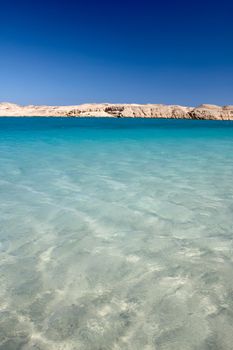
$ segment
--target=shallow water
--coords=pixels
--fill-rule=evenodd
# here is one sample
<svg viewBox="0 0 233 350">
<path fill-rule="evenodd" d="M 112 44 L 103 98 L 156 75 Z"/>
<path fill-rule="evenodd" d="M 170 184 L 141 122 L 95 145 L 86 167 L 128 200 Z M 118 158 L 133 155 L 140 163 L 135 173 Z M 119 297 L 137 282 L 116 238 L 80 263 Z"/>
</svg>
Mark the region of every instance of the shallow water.
<svg viewBox="0 0 233 350">
<path fill-rule="evenodd" d="M 233 122 L 122 119 L 0 118 L 0 350 L 32 349 L 51 350 L 115 350 L 119 349 L 136 350 L 149 349 L 170 350 L 232 350 L 233 338 L 233 155 Z"/>
</svg>

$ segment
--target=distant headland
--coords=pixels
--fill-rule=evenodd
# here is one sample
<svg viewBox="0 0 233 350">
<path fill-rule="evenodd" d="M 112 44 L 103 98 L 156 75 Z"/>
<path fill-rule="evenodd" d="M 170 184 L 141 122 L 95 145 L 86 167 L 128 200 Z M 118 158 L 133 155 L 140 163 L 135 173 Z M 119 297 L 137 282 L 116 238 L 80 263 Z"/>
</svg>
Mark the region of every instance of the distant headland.
<svg viewBox="0 0 233 350">
<path fill-rule="evenodd" d="M 221 106 L 207 104 L 203 104 L 197 107 L 188 107 L 177 105 L 149 104 L 113 104 L 109 103 L 91 104 L 86 104 L 66 106 L 62 106 L 30 105 L 24 106 L 11 103 L 0 103 L 0 117 L 8 116 L 17 117 L 63 117 L 115 117 L 122 118 L 126 117 L 139 118 L 155 118 L 188 119 L 219 120 L 233 120 L 233 105 Z"/>
</svg>

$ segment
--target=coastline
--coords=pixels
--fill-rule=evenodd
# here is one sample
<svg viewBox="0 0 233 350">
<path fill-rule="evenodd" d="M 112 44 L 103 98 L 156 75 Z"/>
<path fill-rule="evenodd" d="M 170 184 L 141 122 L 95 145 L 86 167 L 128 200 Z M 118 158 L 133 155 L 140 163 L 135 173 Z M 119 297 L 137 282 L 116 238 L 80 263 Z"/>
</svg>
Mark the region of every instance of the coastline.
<svg viewBox="0 0 233 350">
<path fill-rule="evenodd" d="M 157 119 L 161 118 L 166 119 L 182 119 L 205 120 L 233 120 L 233 105 L 225 106 L 220 106 L 207 104 L 203 104 L 197 107 L 189 107 L 177 105 L 149 104 L 112 104 L 108 103 L 92 104 L 86 104 L 66 106 L 29 105 L 25 106 L 11 103 L 0 103 L 0 117 L 104 117 L 127 118 L 146 118 Z"/>
</svg>

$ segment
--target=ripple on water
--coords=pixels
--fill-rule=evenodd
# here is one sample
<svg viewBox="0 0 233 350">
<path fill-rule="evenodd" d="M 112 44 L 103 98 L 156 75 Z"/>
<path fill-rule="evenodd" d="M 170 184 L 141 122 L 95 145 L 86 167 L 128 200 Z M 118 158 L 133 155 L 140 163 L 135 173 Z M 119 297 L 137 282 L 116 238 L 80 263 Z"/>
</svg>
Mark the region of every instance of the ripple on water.
<svg viewBox="0 0 233 350">
<path fill-rule="evenodd" d="M 195 128 L 186 121 L 167 127 L 169 121 L 148 121 L 150 128 L 131 126 L 139 121 L 118 121 L 127 124 L 119 129 L 114 127 L 111 120 L 105 122 L 109 126 L 93 127 L 97 121 L 90 121 L 93 125 L 79 127 L 80 121 L 74 119 L 72 128 L 51 127 L 38 129 L 38 124 L 47 122 L 42 120 L 33 128 L 33 120 L 21 132 L 13 127 L 7 129 L 1 128 L 0 150 L 1 154 L 0 171 L 1 216 L 0 235 L 0 350 L 62 350 L 125 349 L 129 350 L 232 349 L 233 333 L 232 227 L 233 189 L 232 183 L 233 163 L 233 128 L 213 124 L 203 127 L 200 121 Z M 68 120 L 58 120 L 66 126 Z"/>
</svg>

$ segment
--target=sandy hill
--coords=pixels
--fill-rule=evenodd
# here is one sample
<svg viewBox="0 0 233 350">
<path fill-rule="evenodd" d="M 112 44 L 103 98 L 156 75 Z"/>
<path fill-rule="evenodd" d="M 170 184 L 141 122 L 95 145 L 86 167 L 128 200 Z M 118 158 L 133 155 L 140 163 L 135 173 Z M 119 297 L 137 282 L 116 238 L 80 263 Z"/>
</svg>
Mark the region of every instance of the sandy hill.
<svg viewBox="0 0 233 350">
<path fill-rule="evenodd" d="M 129 117 L 158 118 L 189 119 L 198 119 L 229 120 L 233 120 L 233 106 L 220 106 L 207 104 L 203 104 L 197 107 L 187 107 L 176 105 L 150 104 L 112 104 L 108 103 L 96 104 L 87 104 L 68 106 L 61 106 L 31 105 L 23 106 L 11 103 L 0 103 L 0 116 L 11 116 L 18 117 L 22 116 L 33 117 L 33 116 L 48 117 L 54 116 L 81 117 L 93 116 L 98 117 Z"/>
</svg>

